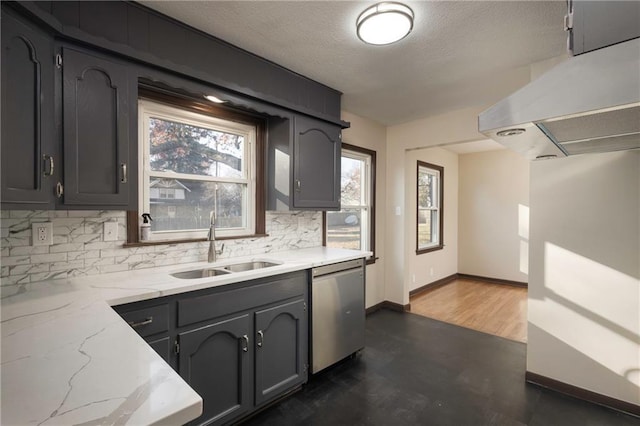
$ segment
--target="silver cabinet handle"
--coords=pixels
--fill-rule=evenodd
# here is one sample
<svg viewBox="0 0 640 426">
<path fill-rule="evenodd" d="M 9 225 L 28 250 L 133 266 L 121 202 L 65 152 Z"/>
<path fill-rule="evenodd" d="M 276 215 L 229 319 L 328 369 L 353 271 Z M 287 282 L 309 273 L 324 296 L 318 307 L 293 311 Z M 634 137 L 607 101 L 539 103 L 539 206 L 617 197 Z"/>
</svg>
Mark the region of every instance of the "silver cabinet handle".
<svg viewBox="0 0 640 426">
<path fill-rule="evenodd" d="M 121 163 L 121 183 L 127 183 L 128 178 L 127 173 L 127 164 L 125 163 Z"/>
<path fill-rule="evenodd" d="M 136 321 L 128 322 L 128 324 L 133 328 L 135 328 L 150 324 L 153 322 L 153 318 L 154 317 L 150 316 L 141 321 L 135 322 Z"/>
<path fill-rule="evenodd" d="M 299 180 L 294 181 L 296 182 L 296 191 L 298 191 L 298 193 L 301 189 L 301 181 Z"/>
<path fill-rule="evenodd" d="M 47 171 L 44 172 L 44 176 L 52 176 L 54 172 L 54 160 L 53 156 L 47 155 L 45 155 L 43 156 L 44 160 L 49 162 L 49 169 L 48 173 Z"/>
<path fill-rule="evenodd" d="M 244 339 L 244 344 L 242 348 L 243 352 L 248 352 L 249 342 L 249 338 L 246 334 L 242 336 L 243 341 Z"/>
<path fill-rule="evenodd" d="M 56 194 L 57 198 L 61 198 L 63 196 L 64 192 L 64 188 L 61 182 L 57 182 L 56 187 Z"/>
<path fill-rule="evenodd" d="M 264 334 L 263 334 L 262 330 L 260 330 L 257 332 L 258 336 L 257 345 L 258 347 L 262 347 L 263 345 Z"/>
</svg>

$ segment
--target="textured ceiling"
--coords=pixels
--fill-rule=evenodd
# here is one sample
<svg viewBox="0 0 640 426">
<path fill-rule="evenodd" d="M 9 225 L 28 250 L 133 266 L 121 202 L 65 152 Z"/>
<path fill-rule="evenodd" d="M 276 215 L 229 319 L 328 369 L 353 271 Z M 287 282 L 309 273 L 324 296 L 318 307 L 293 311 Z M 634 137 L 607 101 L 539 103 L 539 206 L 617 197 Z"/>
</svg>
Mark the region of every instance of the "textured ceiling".
<svg viewBox="0 0 640 426">
<path fill-rule="evenodd" d="M 528 64 L 564 54 L 566 50 L 566 35 L 563 30 L 564 0 L 546 2 L 536 1 L 406 1 L 417 15 L 412 33 L 399 43 L 386 46 L 366 46 L 357 37 L 354 30 L 356 18 L 366 6 L 375 2 L 327 1 L 141 1 L 145 5 L 240 47 L 343 92 L 343 109 L 388 125 L 470 106 L 493 103 L 522 86 L 529 78 Z"/>
</svg>

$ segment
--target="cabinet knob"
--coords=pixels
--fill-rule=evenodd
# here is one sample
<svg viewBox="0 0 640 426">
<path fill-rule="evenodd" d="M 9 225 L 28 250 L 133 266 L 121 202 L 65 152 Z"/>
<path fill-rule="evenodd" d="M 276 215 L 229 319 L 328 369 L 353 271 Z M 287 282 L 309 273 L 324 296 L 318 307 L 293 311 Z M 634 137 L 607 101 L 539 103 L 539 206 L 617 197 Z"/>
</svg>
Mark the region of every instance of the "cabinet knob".
<svg viewBox="0 0 640 426">
<path fill-rule="evenodd" d="M 243 352 L 248 352 L 249 342 L 249 338 L 246 334 L 242 336 L 244 343 L 242 348 Z"/>
<path fill-rule="evenodd" d="M 49 164 L 49 169 L 47 172 L 45 169 L 44 173 L 44 176 L 52 176 L 54 172 L 54 160 L 53 156 L 48 155 L 44 155 L 43 157 L 45 161 L 47 161 Z"/>
<path fill-rule="evenodd" d="M 56 194 L 57 198 L 62 198 L 62 197 L 64 193 L 64 188 L 61 182 L 57 182 L 56 187 Z"/>
<path fill-rule="evenodd" d="M 127 183 L 128 178 L 127 173 L 127 164 L 125 163 L 121 163 L 121 183 Z"/>
</svg>

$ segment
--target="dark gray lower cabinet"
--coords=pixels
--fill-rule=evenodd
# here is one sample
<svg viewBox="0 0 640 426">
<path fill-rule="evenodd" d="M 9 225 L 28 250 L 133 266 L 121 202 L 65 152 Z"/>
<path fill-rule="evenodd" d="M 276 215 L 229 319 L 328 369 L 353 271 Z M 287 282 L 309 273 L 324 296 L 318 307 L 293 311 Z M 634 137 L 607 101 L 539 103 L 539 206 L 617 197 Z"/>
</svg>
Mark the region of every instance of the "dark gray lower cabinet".
<svg viewBox="0 0 640 426">
<path fill-rule="evenodd" d="M 148 341 L 148 343 L 167 363 L 171 364 L 171 343 L 169 337 L 164 337 L 156 340 Z"/>
<path fill-rule="evenodd" d="M 193 425 L 221 425 L 236 421 L 305 383 L 308 375 L 308 271 L 300 271 L 281 275 L 120 306 L 114 308 L 147 342 L 203 398 L 203 415 L 188 424 Z"/>
<path fill-rule="evenodd" d="M 202 416 L 189 424 L 195 425 L 205 424 L 212 425 L 225 424 L 248 413 L 252 409 L 268 402 L 305 382 L 307 377 L 306 300 L 302 298 L 277 304 L 266 308 L 216 320 L 210 324 L 179 334 L 179 374 L 203 397 L 204 407 Z"/>
<path fill-rule="evenodd" d="M 204 399 L 203 415 L 189 424 L 219 424 L 240 416 L 248 411 L 252 406 L 251 395 L 251 361 L 252 353 L 249 349 L 249 339 L 251 324 L 249 313 L 217 322 L 179 334 L 179 372 L 183 379 Z"/>
<path fill-rule="evenodd" d="M 259 405 L 295 386 L 302 383 L 306 380 L 306 361 L 304 348 L 301 344 L 303 340 L 303 329 L 306 325 L 305 317 L 306 313 L 305 300 L 300 299 L 294 301 L 258 311 L 255 314 L 256 339 L 255 362 L 255 403 Z"/>
</svg>

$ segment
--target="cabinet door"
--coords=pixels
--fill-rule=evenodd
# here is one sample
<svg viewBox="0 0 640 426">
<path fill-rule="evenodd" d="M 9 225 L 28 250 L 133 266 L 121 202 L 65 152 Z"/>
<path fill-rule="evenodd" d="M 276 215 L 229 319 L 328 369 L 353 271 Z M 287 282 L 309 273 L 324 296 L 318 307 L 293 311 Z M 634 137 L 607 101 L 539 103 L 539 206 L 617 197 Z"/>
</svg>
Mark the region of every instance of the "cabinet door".
<svg viewBox="0 0 640 426">
<path fill-rule="evenodd" d="M 63 140 L 64 152 L 64 205 L 101 206 L 126 206 L 129 202 L 130 185 L 135 185 L 136 181 L 130 174 L 132 164 L 129 160 L 129 107 L 133 108 L 129 100 L 127 68 L 123 65 L 112 62 L 106 59 L 65 47 L 63 51 L 63 118 L 64 136 Z"/>
<path fill-rule="evenodd" d="M 640 37 L 640 1 L 597 1 L 573 0 L 572 6 L 573 12 L 573 27 L 570 33 L 570 44 L 573 55 L 577 55 L 635 38 Z"/>
<path fill-rule="evenodd" d="M 295 116 L 294 155 L 293 209 L 340 210 L 340 194 L 341 152 L 340 127 L 303 116 Z"/>
<path fill-rule="evenodd" d="M 252 406 L 251 396 L 252 382 L 251 366 L 252 362 L 249 338 L 251 324 L 249 315 L 246 314 L 179 334 L 179 373 L 183 378 L 203 399 L 203 414 L 189 424 L 223 424 L 247 412 Z"/>
<path fill-rule="evenodd" d="M 255 349 L 255 398 L 257 406 L 305 382 L 307 378 L 306 365 L 307 356 L 306 325 L 306 306 L 304 300 L 300 299 L 288 303 L 255 312 Z"/>
<path fill-rule="evenodd" d="M 4 208 L 12 208 L 11 203 L 21 204 L 23 208 L 50 209 L 54 204 L 53 189 L 55 185 L 50 175 L 57 159 L 54 153 L 53 110 L 53 67 L 54 59 L 52 39 L 46 34 L 34 29 L 8 13 L 3 8 L 1 29 L 2 61 L 1 72 L 2 76 L 1 153 L 2 184 L 1 199 Z"/>
</svg>

